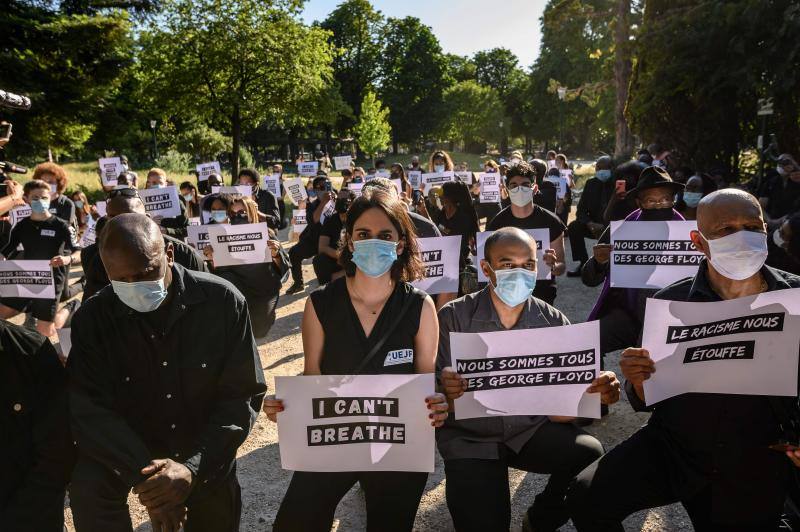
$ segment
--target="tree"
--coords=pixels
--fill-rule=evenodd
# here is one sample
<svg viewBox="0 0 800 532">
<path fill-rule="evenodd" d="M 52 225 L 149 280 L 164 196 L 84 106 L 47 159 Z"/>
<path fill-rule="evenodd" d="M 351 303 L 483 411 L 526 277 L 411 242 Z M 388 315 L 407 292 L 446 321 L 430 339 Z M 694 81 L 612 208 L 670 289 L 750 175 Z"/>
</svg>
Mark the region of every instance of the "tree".
<svg viewBox="0 0 800 532">
<path fill-rule="evenodd" d="M 389 109 L 383 107 L 381 101 L 377 99 L 375 93 L 368 89 L 361 104 L 361 113 L 354 128 L 355 137 L 360 147 L 374 161 L 375 155 L 387 147 L 391 139 L 391 128 L 387 120 L 390 113 Z"/>
<path fill-rule="evenodd" d="M 309 111 L 332 83 L 331 63 L 333 54 L 326 30 L 304 26 L 298 19 L 302 2 L 298 0 L 166 0 L 159 27 L 140 35 L 141 54 L 138 74 L 142 85 L 142 99 L 153 109 L 160 111 L 162 117 L 193 117 L 229 131 L 232 138 L 231 162 L 234 174 L 238 172 L 239 151 L 243 133 L 266 120 L 281 124 L 306 118 L 312 120 Z"/>
<path fill-rule="evenodd" d="M 398 143 L 417 145 L 425 136 L 440 129 L 444 91 L 451 84 L 446 72 L 447 61 L 442 53 L 441 46 L 429 27 L 423 25 L 418 18 L 407 17 L 402 19 L 389 18 L 384 31 L 385 48 L 382 64 L 381 98 L 390 108 L 389 120 L 392 130 L 393 153 L 397 153 Z"/>
<path fill-rule="evenodd" d="M 476 65 L 468 56 L 461 56 L 454 54 L 445 54 L 446 68 L 447 73 L 455 83 L 476 79 Z"/>
<path fill-rule="evenodd" d="M 335 8 L 319 26 L 331 33 L 329 41 L 338 51 L 333 60 L 333 71 L 344 101 L 357 115 L 365 90 L 377 81 L 382 50 L 381 37 L 383 29 L 384 18 L 379 11 L 374 10 L 369 0 L 346 0 Z M 343 131 L 353 126 L 352 113 L 338 124 Z"/>
<path fill-rule="evenodd" d="M 512 95 L 512 91 L 524 86 L 524 74 L 518 66 L 518 58 L 510 50 L 503 48 L 495 48 L 491 50 L 477 52 L 472 60 L 476 66 L 476 79 L 480 84 L 494 88 L 504 104 L 504 108 L 498 118 L 504 122 L 503 132 L 500 138 L 500 151 L 505 154 L 508 150 L 508 137 L 507 132 L 512 129 L 509 122 L 513 122 L 515 132 L 523 129 L 519 119 L 515 120 L 511 117 L 518 117 L 521 110 L 515 107 L 519 102 L 519 91 Z"/>
<path fill-rule="evenodd" d="M 616 17 L 614 29 L 614 65 L 615 103 L 615 143 L 614 156 L 618 159 L 631 156 L 634 145 L 634 140 L 625 116 L 625 107 L 628 97 L 628 91 L 632 69 L 632 44 L 630 40 L 631 29 L 630 24 L 631 0 L 617 0 Z"/>
<path fill-rule="evenodd" d="M 502 102 L 496 90 L 490 87 L 481 85 L 474 81 L 467 81 L 457 84 L 447 89 L 444 96 L 444 107 L 447 120 L 444 130 L 445 136 L 450 139 L 463 141 L 469 152 L 471 147 L 481 153 L 485 150 L 485 143 L 489 141 L 496 141 L 503 135 L 503 129 L 499 125 L 504 110 Z"/>
</svg>

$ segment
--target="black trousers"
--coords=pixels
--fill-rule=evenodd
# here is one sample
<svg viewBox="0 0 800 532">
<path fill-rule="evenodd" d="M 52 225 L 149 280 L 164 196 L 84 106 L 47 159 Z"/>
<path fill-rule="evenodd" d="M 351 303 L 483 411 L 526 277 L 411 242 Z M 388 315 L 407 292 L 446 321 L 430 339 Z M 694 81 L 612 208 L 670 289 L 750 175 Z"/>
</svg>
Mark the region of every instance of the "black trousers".
<svg viewBox="0 0 800 532">
<path fill-rule="evenodd" d="M 288 252 L 289 257 L 291 264 L 291 275 L 294 283 L 303 283 L 302 264 L 303 260 L 314 257 L 317 253 L 318 249 L 318 243 L 309 239 L 305 240 L 301 238 Z"/>
<path fill-rule="evenodd" d="M 342 268 L 335 259 L 323 254 L 317 254 L 312 261 L 314 270 L 320 285 L 326 284 L 330 282 L 333 274 L 342 270 Z"/>
<path fill-rule="evenodd" d="M 127 497 L 131 487 L 126 485 L 113 471 L 104 465 L 87 457 L 81 457 L 73 471 L 71 484 L 69 490 L 70 501 L 76 532 L 129 532 L 133 531 L 127 501 Z M 184 531 L 189 532 L 238 532 L 241 514 L 241 494 L 235 467 L 228 478 L 221 481 L 212 489 L 200 491 L 195 487 L 187 502 L 188 516 Z"/>
<path fill-rule="evenodd" d="M 427 478 L 427 473 L 399 472 L 351 472 L 335 473 L 301 472 L 293 472 L 292 479 L 277 514 L 273 528 L 274 532 L 300 531 L 305 532 L 330 532 L 336 507 L 347 492 L 358 482 L 365 493 L 367 516 L 367 532 L 402 532 L 411 531 Z"/>
<path fill-rule="evenodd" d="M 573 220 L 567 227 L 567 232 L 569 237 L 573 261 L 577 261 L 583 264 L 589 259 L 585 241 L 586 238 L 593 238 L 587 224 L 577 220 Z"/>
<path fill-rule="evenodd" d="M 712 513 L 711 484 L 698 487 L 696 483 L 688 482 L 682 465 L 671 459 L 671 453 L 666 451 L 663 436 L 648 427 L 644 427 L 581 472 L 569 487 L 567 495 L 567 503 L 575 526 L 579 532 L 624 531 L 621 521 L 629 515 L 641 510 L 681 502 L 688 514 L 696 532 L 775 531 L 780 520 L 783 500 L 776 501 L 774 515 L 751 515 L 752 519 L 748 522 L 723 523 L 715 522 Z M 745 483 L 744 489 L 753 489 Z"/>
<path fill-rule="evenodd" d="M 250 316 L 253 334 L 256 339 L 260 339 L 266 336 L 274 323 L 276 318 L 276 311 L 279 300 L 279 294 L 275 294 L 270 296 L 247 297 L 247 301 L 250 312 Z"/>
<path fill-rule="evenodd" d="M 508 474 L 509 467 L 525 471 L 550 475 L 547 486 L 535 499 L 527 514 L 536 531 L 552 531 L 566 523 L 569 518 L 564 498 L 567 487 L 575 475 L 602 455 L 604 449 L 598 440 L 573 424 L 549 422 L 542 426 L 517 454 L 502 445 L 499 459 L 461 459 L 445 460 L 447 504 L 457 531 L 473 531 L 477 532 L 508 531 L 510 526 L 510 496 Z"/>
</svg>

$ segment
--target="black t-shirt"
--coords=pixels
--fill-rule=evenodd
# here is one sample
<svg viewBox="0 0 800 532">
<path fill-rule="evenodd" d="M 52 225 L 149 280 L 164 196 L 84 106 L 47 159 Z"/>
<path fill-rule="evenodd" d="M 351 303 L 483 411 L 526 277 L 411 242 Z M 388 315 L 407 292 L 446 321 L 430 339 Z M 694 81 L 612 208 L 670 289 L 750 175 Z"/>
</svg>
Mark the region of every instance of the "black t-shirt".
<svg viewBox="0 0 800 532">
<path fill-rule="evenodd" d="M 61 193 L 57 198 L 51 199 L 50 205 L 49 209 L 50 213 L 60 218 L 68 224 L 73 226 L 76 222 L 76 215 L 75 206 L 71 199 L 68 198 Z"/>
<path fill-rule="evenodd" d="M 369 337 L 366 337 L 346 286 L 346 278 L 342 277 L 333 281 L 313 292 L 310 297 L 325 334 L 320 372 L 326 375 L 346 375 L 354 372 L 379 339 L 383 337 L 408 299 L 412 299 L 411 305 L 401 321 L 380 349 L 361 374 L 414 374 L 415 345 L 414 341 L 418 331 L 425 294 L 404 282 L 398 283 L 383 308 Z"/>
<path fill-rule="evenodd" d="M 445 236 L 462 235 L 461 243 L 460 264 L 462 268 L 470 251 L 469 244 L 469 240 L 475 237 L 475 232 L 472 220 L 463 210 L 457 210 L 451 218 L 447 218 L 444 209 L 436 215 L 436 221 L 441 232 Z"/>
<path fill-rule="evenodd" d="M 330 240 L 329 246 L 335 249 L 337 248 L 340 240 L 343 224 L 339 215 L 335 213 L 327 218 L 322 225 L 320 236 L 327 236 Z"/>
<path fill-rule="evenodd" d="M 58 255 L 64 255 L 65 250 L 70 251 L 74 250 L 68 224 L 56 215 L 49 218 L 41 221 L 35 221 L 30 218 L 23 219 L 11 230 L 9 241 L 0 253 L 7 258 L 12 258 L 16 255 L 18 245 L 22 244 L 25 260 L 49 260 Z M 53 273 L 56 289 L 61 286 L 66 277 L 66 267 L 53 268 Z"/>
<path fill-rule="evenodd" d="M 525 218 L 516 218 L 511 211 L 511 207 L 506 208 L 499 212 L 486 226 L 486 231 L 494 231 L 506 227 L 516 227 L 524 230 L 531 229 L 539 229 L 546 228 L 549 230 L 551 242 L 556 240 L 563 235 L 566 227 L 556 214 L 548 210 L 542 208 L 534 204 L 534 209 L 532 214 Z"/>
<path fill-rule="evenodd" d="M 434 223 L 428 219 L 414 212 L 410 212 L 408 213 L 415 228 L 418 238 L 425 238 L 438 237 L 442 236 L 441 233 Z"/>
</svg>

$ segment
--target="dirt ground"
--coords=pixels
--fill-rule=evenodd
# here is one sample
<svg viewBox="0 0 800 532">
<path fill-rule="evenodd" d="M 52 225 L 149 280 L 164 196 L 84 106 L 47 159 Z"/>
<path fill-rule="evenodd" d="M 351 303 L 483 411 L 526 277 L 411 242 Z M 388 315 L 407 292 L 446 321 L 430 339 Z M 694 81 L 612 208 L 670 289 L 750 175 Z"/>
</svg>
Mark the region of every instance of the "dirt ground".
<svg viewBox="0 0 800 532">
<path fill-rule="evenodd" d="M 267 532 L 272 530 L 272 524 L 292 473 L 281 469 L 276 426 L 262 414 L 249 437 L 238 451 L 238 472 L 243 498 L 242 531 Z M 274 376 L 279 375 L 297 375 L 302 372 L 301 315 L 308 292 L 317 286 L 311 266 L 304 265 L 305 279 L 310 282 L 305 293 L 281 297 L 277 319 L 269 335 L 267 344 L 258 349 L 270 392 L 274 393 Z M 437 453 L 435 473 L 430 474 L 413 529 L 420 531 L 449 531 L 454 529 L 444 498 L 445 482 L 443 464 Z M 619 403 L 611 406 L 609 415 L 588 428 L 603 444 L 608 451 L 646 422 L 647 414 L 634 413 L 623 395 Z M 692 531 L 688 517 L 679 504 L 633 514 L 624 523 L 626 530 L 651 532 L 660 531 Z M 558 279 L 558 296 L 554 305 L 564 312 L 572 322 L 584 321 L 600 290 L 585 287 L 580 280 L 564 277 Z M 546 483 L 546 476 L 512 470 L 509 475 L 512 501 L 512 531 L 521 530 L 521 516 Z M 338 506 L 333 530 L 344 531 L 366 530 L 365 509 L 363 495 L 356 486 Z M 131 510 L 135 531 L 140 532 L 151 530 L 145 511 L 131 498 Z M 620 376 L 617 353 L 606 358 L 606 367 Z M 68 530 L 74 531 L 68 506 L 65 510 Z M 561 531 L 575 531 L 571 524 L 562 527 Z M 309 501 L 309 511 L 313 511 L 313 501 Z"/>
</svg>

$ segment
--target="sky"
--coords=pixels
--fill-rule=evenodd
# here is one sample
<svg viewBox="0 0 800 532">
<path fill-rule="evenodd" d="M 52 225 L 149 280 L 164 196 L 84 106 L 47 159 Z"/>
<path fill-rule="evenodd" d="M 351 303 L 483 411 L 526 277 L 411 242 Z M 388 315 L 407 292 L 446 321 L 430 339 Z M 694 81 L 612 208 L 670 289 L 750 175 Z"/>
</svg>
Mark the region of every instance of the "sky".
<svg viewBox="0 0 800 532">
<path fill-rule="evenodd" d="M 471 56 L 477 51 L 500 47 L 508 48 L 518 56 L 520 65 L 526 69 L 532 65 L 538 55 L 541 36 L 539 21 L 547 0 L 372 0 L 373 6 L 387 17 L 402 18 L 408 16 L 415 16 L 432 29 L 446 53 Z M 303 14 L 306 23 L 323 20 L 343 0 L 307 0 Z"/>
</svg>

